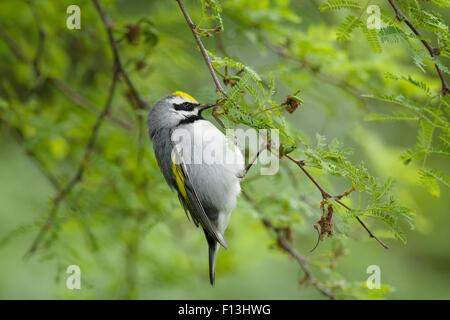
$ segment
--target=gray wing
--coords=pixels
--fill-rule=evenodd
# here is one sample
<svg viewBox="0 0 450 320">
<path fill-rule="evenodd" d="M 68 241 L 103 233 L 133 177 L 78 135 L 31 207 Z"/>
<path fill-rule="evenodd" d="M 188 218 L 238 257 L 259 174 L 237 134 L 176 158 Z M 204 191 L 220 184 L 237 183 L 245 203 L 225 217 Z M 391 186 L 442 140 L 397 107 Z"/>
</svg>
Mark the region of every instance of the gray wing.
<svg viewBox="0 0 450 320">
<path fill-rule="evenodd" d="M 185 162 L 175 146 L 173 144 L 172 166 L 172 170 L 176 181 L 176 185 L 180 201 L 181 202 L 186 213 L 189 212 L 196 226 L 200 224 L 203 228 L 211 237 L 222 245 L 226 250 L 227 244 L 222 234 L 218 231 L 216 226 L 211 221 L 207 215 L 201 203 L 190 178 Z"/>
</svg>

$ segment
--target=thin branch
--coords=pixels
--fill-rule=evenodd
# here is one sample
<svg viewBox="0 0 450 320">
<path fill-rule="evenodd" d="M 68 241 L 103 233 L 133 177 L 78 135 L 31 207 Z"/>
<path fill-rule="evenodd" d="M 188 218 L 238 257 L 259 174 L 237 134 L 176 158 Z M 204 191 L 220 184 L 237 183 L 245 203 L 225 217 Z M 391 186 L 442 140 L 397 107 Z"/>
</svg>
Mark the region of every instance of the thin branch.
<svg viewBox="0 0 450 320">
<path fill-rule="evenodd" d="M 245 168 L 244 175 L 244 176 L 248 173 L 250 169 L 259 157 L 262 151 L 267 149 L 268 143 L 266 139 L 259 147 L 259 148 L 255 156 L 249 162 Z M 260 135 L 261 138 L 264 138 L 262 137 L 264 136 Z"/>
<path fill-rule="evenodd" d="M 217 77 L 213 67 L 212 68 L 211 60 L 201 40 L 196 31 L 195 32 L 196 27 L 192 21 L 185 8 L 182 2 L 182 0 L 175 0 L 178 4 L 191 30 L 203 57 L 215 84 L 217 92 L 218 90 L 222 95 L 227 96 L 226 92 L 221 85 Z"/>
<path fill-rule="evenodd" d="M 257 154 L 252 158 L 254 159 L 251 159 L 245 168 L 244 174 L 245 176 L 256 161 L 260 154 L 264 148 L 260 148 L 257 152 Z"/>
<path fill-rule="evenodd" d="M 4 27 L 0 25 L 0 38 L 2 38 L 10 49 L 19 60 L 26 63 L 31 63 L 31 61 L 21 49 L 19 45 L 17 43 L 8 33 L 5 27 Z"/>
<path fill-rule="evenodd" d="M 40 159 L 35 152 L 30 149 L 26 149 L 25 153 L 26 153 L 29 158 L 30 158 L 37 164 L 38 168 L 41 172 L 53 186 L 57 191 L 61 188 L 60 183 L 59 183 L 57 178 L 48 170 Z"/>
<path fill-rule="evenodd" d="M 59 206 L 62 201 L 72 190 L 78 183 L 82 181 L 83 175 L 89 160 L 90 156 L 93 151 L 100 127 L 111 108 L 113 98 L 118 78 L 118 71 L 115 64 L 114 67 L 114 73 L 107 100 L 105 106 L 91 130 L 91 133 L 87 145 L 86 145 L 83 157 L 74 176 L 72 178 L 58 193 L 53 199 L 53 204 L 49 215 L 46 222 L 42 227 L 25 256 L 26 259 L 33 254 L 38 248 L 45 235 L 52 225 L 58 213 Z"/>
<path fill-rule="evenodd" d="M 115 63 L 119 72 L 123 77 L 133 96 L 136 102 L 139 109 L 147 109 L 148 107 L 147 103 L 141 96 L 138 92 L 135 86 L 130 77 L 125 69 L 121 60 L 116 41 L 114 39 L 112 31 L 113 29 L 113 23 L 111 19 L 104 9 L 101 6 L 98 0 L 92 0 L 101 18 L 106 30 L 108 38 L 109 43 L 113 52 Z"/>
<path fill-rule="evenodd" d="M 77 92 L 72 89 L 63 81 L 52 77 L 42 77 L 39 63 L 41 59 L 43 52 L 44 43 L 46 36 L 41 24 L 41 18 L 37 9 L 30 0 L 29 2 L 34 18 L 38 27 L 38 45 L 34 57 L 30 58 L 20 47 L 14 39 L 10 37 L 6 29 L 0 25 L 0 36 L 6 43 L 13 53 L 19 60 L 32 66 L 37 77 L 41 79 L 49 80 L 54 86 L 76 104 L 93 113 L 98 114 L 97 119 L 93 127 L 81 162 L 73 178 L 62 188 L 56 178 L 42 166 L 42 163 L 33 151 L 27 149 L 27 155 L 40 164 L 40 167 L 45 175 L 58 191 L 57 195 L 53 199 L 53 204 L 49 216 L 25 256 L 25 259 L 35 252 L 47 232 L 51 227 L 58 213 L 59 206 L 62 201 L 82 179 L 85 170 L 90 156 L 93 150 L 100 126 L 105 119 L 108 118 L 125 129 L 131 130 L 131 126 L 127 123 L 110 115 L 113 97 L 119 77 L 119 75 L 123 76 L 139 108 L 143 109 L 147 107 L 145 100 L 141 98 L 124 67 L 121 61 L 116 44 L 112 35 L 112 22 L 96 0 L 93 1 L 105 25 L 114 56 L 113 73 L 114 73 L 106 104 L 102 112 L 98 113 L 98 108 L 87 99 Z"/>
<path fill-rule="evenodd" d="M 113 24 L 112 20 L 107 13 L 100 4 L 98 0 L 92 0 L 98 12 L 105 27 L 107 34 L 109 43 L 113 53 L 114 59 L 117 69 L 120 74 L 124 79 L 137 105 L 137 109 L 145 110 L 149 107 L 146 101 L 142 97 L 137 90 L 122 62 L 119 52 L 118 47 L 113 35 Z M 141 113 L 137 113 L 138 141 L 138 153 L 137 157 L 138 167 L 142 160 L 143 156 L 144 129 L 145 129 L 144 125 L 143 116 Z"/>
<path fill-rule="evenodd" d="M 92 113 L 98 115 L 100 108 L 95 105 L 82 95 L 74 90 L 66 83 L 62 80 L 51 76 L 46 76 L 45 79 L 49 81 L 57 89 L 77 105 Z M 36 56 L 32 59 L 27 56 L 14 39 L 10 36 L 5 28 L 0 25 L 0 36 L 6 43 L 17 59 L 32 66 L 34 69 L 35 73 L 41 75 L 40 69 L 37 72 L 36 68 L 40 68 L 38 63 L 34 62 L 41 60 Z M 132 127 L 129 123 L 109 113 L 107 116 L 110 120 L 126 130 L 131 131 Z"/>
<path fill-rule="evenodd" d="M 42 26 L 43 26 L 41 15 L 40 15 L 38 10 L 34 2 L 29 0 L 27 1 L 30 7 L 38 30 L 38 43 L 37 47 L 36 52 L 31 62 L 33 66 L 36 75 L 39 79 L 41 77 L 40 62 L 42 56 L 44 52 L 44 47 L 46 36 L 46 34 Z"/>
<path fill-rule="evenodd" d="M 62 93 L 74 103 L 77 105 L 90 112 L 97 115 L 99 114 L 100 108 L 92 103 L 92 102 L 82 95 L 76 91 L 71 88 L 68 84 L 61 80 L 53 77 L 49 77 L 47 78 L 54 87 Z M 131 124 L 127 122 L 122 119 L 115 116 L 108 112 L 107 117 L 111 122 L 116 124 L 126 130 L 130 132 L 133 128 Z"/>
<path fill-rule="evenodd" d="M 299 264 L 305 273 L 305 278 L 320 292 L 324 295 L 331 299 L 336 299 L 336 297 L 326 288 L 321 284 L 320 284 L 312 273 L 305 258 L 293 248 L 286 238 L 281 236 L 281 230 L 276 231 L 279 246 L 290 254 Z M 264 224 L 269 228 L 274 228 L 273 226 L 267 225 L 268 220 L 264 220 Z"/>
<path fill-rule="evenodd" d="M 433 48 L 429 42 L 422 38 L 421 34 L 418 30 L 406 16 L 402 12 L 400 8 L 394 0 L 388 0 L 395 12 L 397 20 L 401 22 L 405 22 L 414 34 L 419 37 L 420 40 L 429 52 L 430 56 L 434 59 L 440 54 L 440 50 L 437 48 Z M 434 63 L 436 69 L 441 80 L 442 86 L 442 90 L 443 96 L 450 92 L 450 88 L 447 83 L 444 75 L 441 69 L 437 63 Z"/>
<path fill-rule="evenodd" d="M 351 212 L 352 208 L 345 204 L 341 201 L 342 195 L 337 196 L 333 196 L 325 190 L 309 172 L 305 169 L 304 165 L 305 165 L 304 161 L 297 160 L 288 155 L 284 156 L 295 163 L 305 174 L 313 183 L 321 193 L 324 200 L 332 198 L 339 204 Z M 378 242 L 386 249 L 390 248 L 372 232 L 367 226 L 360 218 L 356 216 L 357 220 L 368 233 L 370 237 L 375 239 Z"/>
<path fill-rule="evenodd" d="M 225 126 L 221 119 L 219 118 L 219 114 L 215 111 L 217 110 L 216 107 L 215 107 L 212 113 L 212 115 L 216 121 L 220 126 L 221 128 L 225 129 Z"/>
<path fill-rule="evenodd" d="M 289 155 L 288 154 L 284 156 L 289 159 L 293 162 L 298 165 L 298 166 L 304 173 L 313 183 L 318 189 L 320 191 L 323 198 L 326 199 L 332 198 L 331 194 L 330 194 L 321 187 L 321 186 L 312 176 L 304 167 L 305 163 L 301 160 L 297 160 L 293 158 Z"/>
<path fill-rule="evenodd" d="M 288 241 L 283 233 L 282 229 L 274 226 L 268 218 L 262 217 L 261 219 L 264 225 L 267 229 L 272 230 L 276 233 L 277 238 L 277 242 L 280 248 L 287 252 L 290 256 L 296 260 L 305 274 L 305 279 L 311 284 L 322 294 L 327 297 L 331 299 L 336 299 L 335 295 L 333 294 L 316 279 L 309 267 L 307 259 L 301 255 L 298 251 L 294 249 L 290 242 Z M 260 211 L 258 206 L 256 202 L 251 199 L 248 194 L 244 191 L 241 192 L 244 197 L 256 210 Z"/>
<path fill-rule="evenodd" d="M 47 179 L 53 186 L 56 190 L 60 190 L 60 185 L 57 179 L 46 167 L 43 162 L 35 152 L 31 149 L 25 148 L 25 153 L 32 161 L 36 163 L 39 170 Z M 13 126 L 5 120 L 0 118 L 0 125 L 3 124 L 16 136 L 20 143 L 25 143 L 25 138 L 23 133 L 20 129 Z"/>
</svg>

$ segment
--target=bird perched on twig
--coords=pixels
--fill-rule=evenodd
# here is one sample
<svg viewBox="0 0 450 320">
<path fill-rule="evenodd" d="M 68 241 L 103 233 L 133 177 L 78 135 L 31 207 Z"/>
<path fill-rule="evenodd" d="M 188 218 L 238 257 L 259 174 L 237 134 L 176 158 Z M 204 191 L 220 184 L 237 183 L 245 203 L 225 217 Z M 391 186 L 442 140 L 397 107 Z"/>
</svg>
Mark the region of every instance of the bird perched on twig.
<svg viewBox="0 0 450 320">
<path fill-rule="evenodd" d="M 202 117 L 202 112 L 215 106 L 214 104 L 201 104 L 189 95 L 183 92 L 178 91 L 157 101 L 150 110 L 147 122 L 150 138 L 152 142 L 158 164 L 169 186 L 177 191 L 179 199 L 187 215 L 191 217 L 196 226 L 200 225 L 203 229 L 209 248 L 209 268 L 210 282 L 214 286 L 216 258 L 219 244 L 227 249 L 224 233 L 227 227 L 231 213 L 235 206 L 237 197 L 240 192 L 240 180 L 245 173 L 245 167 L 243 155 L 236 145 L 211 123 Z"/>
</svg>

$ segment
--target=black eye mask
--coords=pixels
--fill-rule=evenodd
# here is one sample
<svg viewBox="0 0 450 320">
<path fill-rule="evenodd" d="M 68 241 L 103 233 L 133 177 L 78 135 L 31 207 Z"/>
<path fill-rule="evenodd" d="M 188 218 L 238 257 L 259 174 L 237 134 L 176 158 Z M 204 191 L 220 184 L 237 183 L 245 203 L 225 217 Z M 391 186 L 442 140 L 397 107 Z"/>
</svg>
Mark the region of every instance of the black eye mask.
<svg viewBox="0 0 450 320">
<path fill-rule="evenodd" d="M 193 109 L 199 104 L 188 102 L 184 102 L 179 104 L 174 104 L 174 109 L 178 111 L 193 111 Z"/>
</svg>

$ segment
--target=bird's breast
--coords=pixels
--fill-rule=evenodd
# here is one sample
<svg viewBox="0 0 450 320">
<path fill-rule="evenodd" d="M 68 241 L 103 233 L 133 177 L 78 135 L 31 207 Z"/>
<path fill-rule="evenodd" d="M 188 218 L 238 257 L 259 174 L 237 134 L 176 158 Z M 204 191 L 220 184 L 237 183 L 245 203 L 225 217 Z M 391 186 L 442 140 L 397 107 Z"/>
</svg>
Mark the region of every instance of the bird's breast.
<svg viewBox="0 0 450 320">
<path fill-rule="evenodd" d="M 233 137 L 227 137 L 213 125 L 209 121 L 203 120 L 198 120 L 196 122 L 182 126 L 173 132 L 172 139 L 185 162 L 188 171 L 193 185 L 197 192 L 202 203 L 214 204 L 220 212 L 229 212 L 234 208 L 236 201 L 236 197 L 240 192 L 240 181 L 238 177 L 243 171 L 245 167 L 243 155 L 234 142 Z"/>
<path fill-rule="evenodd" d="M 172 140 L 177 147 L 187 165 L 222 166 L 222 170 L 231 171 L 237 175 L 244 167 L 244 159 L 242 153 L 237 146 L 232 136 L 226 136 L 218 129 L 207 120 L 200 120 L 181 126 L 173 131 L 172 136 Z"/>
</svg>

